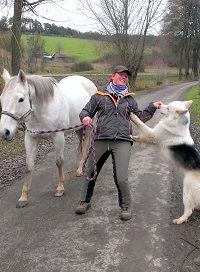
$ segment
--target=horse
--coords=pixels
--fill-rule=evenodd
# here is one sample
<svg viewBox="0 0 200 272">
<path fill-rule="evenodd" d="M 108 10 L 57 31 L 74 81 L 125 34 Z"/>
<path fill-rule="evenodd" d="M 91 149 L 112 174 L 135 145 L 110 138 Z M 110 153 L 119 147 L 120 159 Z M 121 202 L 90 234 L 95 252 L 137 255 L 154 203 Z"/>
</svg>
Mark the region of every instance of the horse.
<svg viewBox="0 0 200 272">
<path fill-rule="evenodd" d="M 25 135 L 24 139 L 25 143 L 26 159 L 26 172 L 21 196 L 16 205 L 17 208 L 24 208 L 28 203 L 28 194 L 30 190 L 39 142 L 44 138 L 51 139 L 55 147 L 55 158 L 59 176 L 58 185 L 54 196 L 61 197 L 64 193 L 64 172 L 63 170 L 64 158 L 65 134 L 74 131 L 78 136 L 81 153 L 76 173 L 77 177 L 82 175 L 82 168 L 90 142 L 91 128 L 85 128 L 85 135 L 84 139 L 82 138 L 83 132 L 83 126 L 80 121 L 79 114 L 82 109 L 89 100 L 92 95 L 96 92 L 97 88 L 93 82 L 83 76 L 73 75 L 63 78 L 58 82 L 52 77 L 45 77 L 37 75 L 27 75 L 20 69 L 18 75 L 12 77 L 5 68 L 2 75 L 5 84 L 0 98 L 2 110 L 0 124 L 0 137 L 5 140 L 12 140 L 18 130 L 22 126 L 25 131 Z M 71 130 L 64 129 L 71 128 Z"/>
</svg>

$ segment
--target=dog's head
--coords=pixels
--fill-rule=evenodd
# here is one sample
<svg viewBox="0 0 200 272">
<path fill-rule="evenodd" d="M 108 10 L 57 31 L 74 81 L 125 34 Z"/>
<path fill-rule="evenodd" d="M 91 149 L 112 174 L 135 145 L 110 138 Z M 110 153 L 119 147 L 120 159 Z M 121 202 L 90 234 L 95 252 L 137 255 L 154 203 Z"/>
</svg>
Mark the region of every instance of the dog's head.
<svg viewBox="0 0 200 272">
<path fill-rule="evenodd" d="M 159 109 L 160 113 L 165 115 L 165 117 L 173 117 L 171 118 L 175 119 L 179 118 L 187 113 L 193 101 L 191 100 L 187 101 L 174 101 L 165 106 L 165 104 L 161 105 Z"/>
</svg>

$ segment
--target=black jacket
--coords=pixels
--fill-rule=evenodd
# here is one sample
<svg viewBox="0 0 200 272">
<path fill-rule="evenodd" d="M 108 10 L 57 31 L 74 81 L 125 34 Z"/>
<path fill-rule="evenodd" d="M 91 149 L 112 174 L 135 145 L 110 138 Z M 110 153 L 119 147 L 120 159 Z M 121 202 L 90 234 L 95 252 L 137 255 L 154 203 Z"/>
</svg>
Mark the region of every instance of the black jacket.
<svg viewBox="0 0 200 272">
<path fill-rule="evenodd" d="M 86 116 L 93 118 L 98 111 L 97 119 L 96 134 L 96 140 L 109 139 L 116 139 L 132 141 L 129 135 L 132 135 L 132 125 L 130 119 L 130 113 L 132 112 L 138 116 L 144 123 L 150 119 L 151 119 L 156 110 L 152 101 L 143 111 L 139 111 L 137 103 L 133 97 L 134 93 L 128 93 L 120 99 L 118 99 L 109 93 L 107 91 L 106 86 L 102 91 L 98 91 L 92 96 L 90 100 L 86 105 L 81 112 L 79 116 L 81 121 Z"/>
</svg>

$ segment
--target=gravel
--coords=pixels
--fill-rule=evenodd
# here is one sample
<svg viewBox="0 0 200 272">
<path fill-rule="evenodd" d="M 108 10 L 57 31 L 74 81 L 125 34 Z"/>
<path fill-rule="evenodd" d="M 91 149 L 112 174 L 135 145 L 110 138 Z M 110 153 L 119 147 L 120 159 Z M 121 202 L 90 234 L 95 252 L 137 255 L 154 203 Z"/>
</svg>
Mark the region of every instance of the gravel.
<svg viewBox="0 0 200 272">
<path fill-rule="evenodd" d="M 0 178 L 1 176 L 0 183 L 0 190 L 7 186 L 10 186 L 11 184 L 19 179 L 23 178 L 25 176 L 26 164 L 26 155 L 24 154 L 20 156 L 14 156 L 14 157 L 3 160 L 0 161 Z M 41 161 L 45 159 L 46 155 L 54 149 L 54 146 L 52 142 L 48 140 L 49 141 L 44 141 L 39 144 L 38 151 L 36 159 L 36 164 L 41 162 Z M 72 134 L 68 134 L 65 138 L 66 144 L 70 143 L 74 143 L 77 139 L 74 133 L 70 133 Z"/>
</svg>

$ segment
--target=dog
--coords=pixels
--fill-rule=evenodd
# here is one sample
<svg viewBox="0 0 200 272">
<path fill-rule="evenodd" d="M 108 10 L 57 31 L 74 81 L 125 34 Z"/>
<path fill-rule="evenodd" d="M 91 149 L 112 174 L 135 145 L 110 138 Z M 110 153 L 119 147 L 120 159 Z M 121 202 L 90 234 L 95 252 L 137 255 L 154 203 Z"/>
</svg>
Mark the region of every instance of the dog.
<svg viewBox="0 0 200 272">
<path fill-rule="evenodd" d="M 174 224 L 182 224 L 183 222 L 187 222 L 188 218 L 191 216 L 194 209 L 200 209 L 200 153 L 196 148 L 193 140 L 190 134 L 189 126 L 190 124 L 190 116 L 189 109 L 193 101 L 189 100 L 190 101 L 174 101 L 166 105 L 162 104 L 159 109 L 160 113 L 164 115 L 164 116 L 154 128 L 150 128 L 140 120 L 137 116 L 132 113 L 130 117 L 132 122 L 134 122 L 138 127 L 139 131 L 139 135 L 137 136 L 130 135 L 133 140 L 141 144 L 152 145 L 156 145 L 162 153 L 164 158 L 184 174 L 183 187 L 183 195 L 184 213 L 180 218 L 172 220 Z"/>
</svg>

